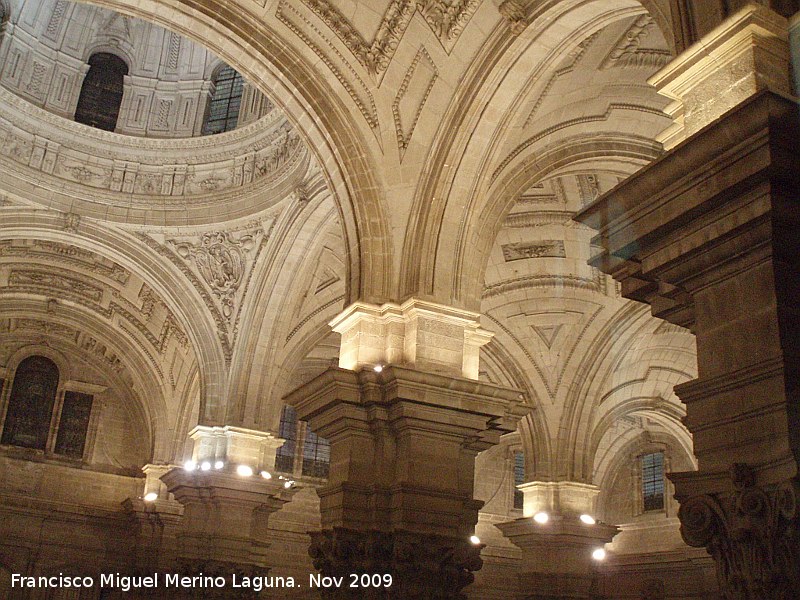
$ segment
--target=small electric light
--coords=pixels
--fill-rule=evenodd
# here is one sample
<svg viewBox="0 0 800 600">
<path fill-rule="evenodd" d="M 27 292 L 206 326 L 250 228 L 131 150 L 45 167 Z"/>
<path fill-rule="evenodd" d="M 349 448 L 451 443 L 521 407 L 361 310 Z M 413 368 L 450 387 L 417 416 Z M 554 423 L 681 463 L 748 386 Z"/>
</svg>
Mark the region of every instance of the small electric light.
<svg viewBox="0 0 800 600">
<path fill-rule="evenodd" d="M 211 468 L 211 463 L 207 461 L 205 461 L 201 463 L 200 468 L 203 471 L 209 471 Z"/>
<path fill-rule="evenodd" d="M 284 488 L 288 489 L 292 487 L 293 486 L 295 482 L 291 480 L 288 480 L 284 482 Z"/>
<path fill-rule="evenodd" d="M 246 465 L 238 465 L 236 471 L 238 475 L 244 477 L 249 477 L 253 475 L 253 470 L 250 466 Z"/>
<path fill-rule="evenodd" d="M 474 545 L 480 545 L 481 543 L 481 541 L 479 537 L 475 535 L 472 535 L 470 538 L 470 542 Z"/>
<path fill-rule="evenodd" d="M 149 492 L 142 498 L 146 502 L 153 502 L 158 498 L 158 494 L 155 492 Z"/>
<path fill-rule="evenodd" d="M 380 373 L 382 372 L 384 367 L 382 365 L 378 364 L 373 367 L 373 369 L 376 373 Z"/>
<path fill-rule="evenodd" d="M 261 471 L 260 474 L 263 478 L 268 480 L 272 478 L 272 474 L 266 471 Z"/>
<path fill-rule="evenodd" d="M 187 460 L 184 464 L 184 469 L 187 471 L 192 471 L 196 470 L 197 466 L 194 460 Z"/>
<path fill-rule="evenodd" d="M 597 561 L 601 561 L 605 560 L 606 556 L 606 552 L 605 549 L 601 548 L 596 548 L 592 553 L 592 558 Z"/>
<path fill-rule="evenodd" d="M 224 462 L 220 460 L 219 460 L 214 463 L 214 469 L 217 470 L 224 468 Z"/>
<path fill-rule="evenodd" d="M 540 524 L 545 524 L 549 521 L 549 517 L 548 513 L 544 512 L 537 512 L 533 517 L 534 521 Z"/>
<path fill-rule="evenodd" d="M 590 515 L 586 514 L 582 514 L 580 517 L 581 522 L 588 525 L 594 525 L 596 524 L 596 520 Z"/>
</svg>

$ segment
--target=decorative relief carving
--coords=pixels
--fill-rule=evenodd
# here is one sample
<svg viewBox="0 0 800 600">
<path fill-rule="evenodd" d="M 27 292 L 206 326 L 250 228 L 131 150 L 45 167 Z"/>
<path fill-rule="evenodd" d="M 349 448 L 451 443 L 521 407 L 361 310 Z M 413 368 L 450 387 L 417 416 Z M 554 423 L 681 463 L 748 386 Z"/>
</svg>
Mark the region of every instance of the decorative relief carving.
<svg viewBox="0 0 800 600">
<path fill-rule="evenodd" d="M 69 3 L 65 0 L 58 0 L 56 1 L 45 31 L 47 37 L 54 39 L 60 28 L 61 23 Z"/>
<path fill-rule="evenodd" d="M 64 291 L 98 302 L 102 299 L 103 293 L 102 289 L 67 276 L 40 271 L 24 269 L 11 270 L 8 281 L 10 286 L 24 288 L 36 287 Z"/>
<path fill-rule="evenodd" d="M 229 320 L 234 312 L 234 301 L 236 293 L 243 281 L 246 267 L 246 254 L 252 251 L 256 243 L 254 235 L 246 235 L 236 238 L 228 232 L 204 233 L 197 244 L 167 240 L 175 249 L 179 256 L 193 263 L 214 294 L 221 302 L 223 315 Z"/>
<path fill-rule="evenodd" d="M 77 233 L 80 224 L 81 218 L 80 214 L 74 213 L 64 213 L 64 222 L 62 227 L 64 231 L 73 233 Z"/>
<path fill-rule="evenodd" d="M 525 11 L 522 5 L 515 0 L 504 0 L 499 6 L 499 11 L 504 18 L 509 23 L 511 31 L 514 35 L 518 35 L 524 31 L 528 24 Z"/>
<path fill-rule="evenodd" d="M 45 74 L 47 73 L 47 66 L 34 60 L 33 64 L 31 76 L 26 88 L 29 93 L 36 96 L 40 93 Z"/>
<path fill-rule="evenodd" d="M 481 546 L 472 545 L 468 541 L 415 533 L 397 532 L 388 533 L 376 531 L 362 532 L 341 528 L 311 533 L 312 540 L 309 550 L 315 568 L 325 576 L 346 576 L 352 573 L 386 573 L 394 575 L 394 583 L 390 591 L 393 598 L 435 598 L 443 600 L 462 600 L 466 598 L 461 590 L 474 581 L 473 572 L 480 570 L 483 562 L 480 556 Z M 344 587 L 323 592 L 323 597 L 331 599 L 352 598 L 352 591 Z"/>
<path fill-rule="evenodd" d="M 682 501 L 678 516 L 681 522 L 681 534 L 690 546 L 706 548 L 716 562 L 718 578 L 723 597 L 729 600 L 756 598 L 788 600 L 800 597 L 800 483 L 796 478 L 778 485 L 758 486 L 755 472 L 748 465 L 736 464 L 730 469 L 735 492 L 731 494 L 716 494 L 696 496 Z"/>
<path fill-rule="evenodd" d="M 426 49 L 421 47 L 414 59 L 401 84 L 392 106 L 398 145 L 402 157 L 408 145 L 424 106 L 438 77 L 438 71 Z"/>
<path fill-rule="evenodd" d="M 70 245 L 58 242 L 43 240 L 30 241 L 13 243 L 9 241 L 0 242 L 0 257 L 12 257 L 31 258 L 52 263 L 74 266 L 98 276 L 104 277 L 123 285 L 127 283 L 131 275 L 129 271 L 118 264 L 114 262 L 103 258 L 93 252 Z"/>
<path fill-rule="evenodd" d="M 600 65 L 601 70 L 617 67 L 644 67 L 661 68 L 671 60 L 672 56 L 668 50 L 664 49 L 642 47 L 643 41 L 656 26 L 651 16 L 645 14 L 638 17 Z"/>
<path fill-rule="evenodd" d="M 417 8 L 423 16 L 444 47 L 449 51 L 479 5 L 481 0 L 417 0 Z"/>
<path fill-rule="evenodd" d="M 206 287 L 200 279 L 189 266 L 187 262 L 179 257 L 176 253 L 157 242 L 149 236 L 143 233 L 137 233 L 137 237 L 149 247 L 173 262 L 189 280 L 198 292 L 208 308 L 217 327 L 217 333 L 226 361 L 230 362 L 232 355 L 232 343 L 228 335 L 229 324 L 214 298 L 213 294 L 207 291 Z"/>
<path fill-rule="evenodd" d="M 128 194 L 167 196 L 202 195 L 245 186 L 257 180 L 265 186 L 290 175 L 308 154 L 299 135 L 288 122 L 277 121 L 269 115 L 247 126 L 226 134 L 227 143 L 212 142 L 204 138 L 170 139 L 137 138 L 93 129 L 64 119 L 28 103 L 7 90 L 0 88 L 0 154 L 29 167 L 81 185 Z M 184 160 L 189 155 L 192 163 L 174 163 L 169 161 Z M 129 161 L 131 155 L 140 157 L 140 162 Z M 163 105 L 168 114 L 172 107 Z"/>
<path fill-rule="evenodd" d="M 169 32 L 168 54 L 167 65 L 169 69 L 177 69 L 179 64 L 181 41 L 181 37 L 175 32 Z"/>
<path fill-rule="evenodd" d="M 379 75 L 386 70 L 415 11 L 415 0 L 391 0 L 384 15 L 378 30 L 372 41 L 368 43 L 360 34 L 329 0 L 302 0 L 310 9 L 326 23 L 371 75 Z"/>
<path fill-rule="evenodd" d="M 415 10 L 419 11 L 428 25 L 449 53 L 459 36 L 480 4 L 481 0 L 391 0 L 384 14 L 378 29 L 372 40 L 368 42 L 361 34 L 333 4 L 330 0 L 302 0 L 339 38 L 363 67 L 373 76 L 378 77 L 386 71 L 414 14 Z M 281 2 L 278 11 L 278 18 L 285 3 Z"/>
<path fill-rule="evenodd" d="M 347 60 L 313 23 L 307 19 L 294 7 L 286 1 L 280 1 L 276 17 L 299 37 L 324 63 L 328 67 L 348 93 L 371 128 L 377 128 L 379 124 L 375 105 L 373 97 L 366 85 L 351 66 Z M 334 63 L 330 56 L 311 39 L 310 35 L 314 35 L 324 43 L 332 56 L 336 57 L 338 65 Z M 289 12 L 294 15 L 295 21 L 289 17 Z M 346 73 L 338 67 L 345 69 Z"/>
<path fill-rule="evenodd" d="M 596 174 L 584 174 L 576 176 L 579 188 L 582 204 L 584 207 L 590 204 L 599 198 L 601 194 L 599 180 Z"/>
<path fill-rule="evenodd" d="M 503 255 L 506 262 L 510 262 L 518 260 L 534 258 L 566 258 L 564 243 L 562 240 L 546 240 L 544 241 L 529 243 L 527 242 L 508 244 L 502 246 Z"/>
</svg>

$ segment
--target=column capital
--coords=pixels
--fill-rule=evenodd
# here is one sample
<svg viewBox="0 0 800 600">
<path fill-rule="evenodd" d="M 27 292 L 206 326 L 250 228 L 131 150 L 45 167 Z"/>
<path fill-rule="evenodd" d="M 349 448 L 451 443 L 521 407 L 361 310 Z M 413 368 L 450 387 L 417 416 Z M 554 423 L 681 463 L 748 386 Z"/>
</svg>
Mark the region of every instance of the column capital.
<svg viewBox="0 0 800 600">
<path fill-rule="evenodd" d="M 272 468 L 276 449 L 281 446 L 284 440 L 275 437 L 272 433 L 228 425 L 224 426 L 210 426 L 198 425 L 188 434 L 194 443 L 192 460 L 198 465 L 208 462 L 210 467 L 219 470 L 220 468 L 233 470 L 240 465 L 248 466 L 256 472 Z M 220 462 L 224 467 L 219 467 Z"/>
<path fill-rule="evenodd" d="M 748 98 L 763 90 L 768 90 L 781 95 L 792 96 L 788 20 L 765 6 L 749 4 L 729 17 L 650 78 L 648 82 L 673 101 L 665 110 L 673 118 L 674 124 L 658 137 L 668 151 Z"/>
<path fill-rule="evenodd" d="M 329 324 L 334 331 L 342 335 L 339 366 L 350 370 L 391 364 L 409 367 L 423 371 L 473 379 L 478 379 L 478 349 L 489 342 L 493 334 L 481 328 L 479 322 L 480 314 L 474 312 L 412 298 L 401 304 L 387 303 L 380 306 L 361 302 L 352 304 Z"/>
<path fill-rule="evenodd" d="M 178 502 L 185 508 L 178 539 L 180 548 L 178 558 L 183 561 L 200 560 L 263 566 L 266 549 L 269 545 L 266 535 L 266 525 L 270 515 L 278 510 L 290 500 L 296 490 L 280 481 L 264 478 L 260 474 L 240 475 L 227 471 L 188 469 L 177 467 L 162 475 L 162 480 Z"/>
<path fill-rule="evenodd" d="M 577 516 L 584 514 L 592 516 L 595 514 L 597 496 L 599 495 L 600 489 L 597 485 L 568 481 L 556 482 L 543 482 L 533 481 L 516 486 L 523 492 L 523 516 L 528 517 L 540 512 L 545 512 L 552 515 Z"/>
</svg>

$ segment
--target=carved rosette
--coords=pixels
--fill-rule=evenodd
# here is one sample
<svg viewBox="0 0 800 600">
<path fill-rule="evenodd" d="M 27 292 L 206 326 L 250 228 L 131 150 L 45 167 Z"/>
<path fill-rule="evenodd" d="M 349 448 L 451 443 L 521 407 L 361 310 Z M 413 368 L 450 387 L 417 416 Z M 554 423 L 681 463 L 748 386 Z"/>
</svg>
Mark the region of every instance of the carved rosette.
<svg viewBox="0 0 800 600">
<path fill-rule="evenodd" d="M 412 599 L 462 600 L 468 597 L 460 591 L 474 581 L 473 573 L 482 567 L 481 546 L 475 546 L 465 540 L 405 532 L 386 533 L 377 531 L 363 532 L 340 528 L 311 533 L 312 541 L 309 551 L 314 566 L 323 576 L 345 577 L 342 586 L 323 590 L 322 597 L 328 599 L 363 599 L 368 600 L 387 599 L 398 600 Z M 387 588 L 349 588 L 350 574 L 392 574 L 392 585 Z"/>
<path fill-rule="evenodd" d="M 782 484 L 762 487 L 757 485 L 754 471 L 747 465 L 735 464 L 730 471 L 736 492 L 728 495 L 717 494 L 696 496 L 682 502 L 679 514 L 682 535 L 688 544 L 695 547 L 705 547 L 715 560 L 721 591 L 727 600 L 747 600 L 760 599 L 787 600 L 800 598 L 800 511 L 797 503 L 800 498 L 800 482 L 796 478 Z"/>
</svg>

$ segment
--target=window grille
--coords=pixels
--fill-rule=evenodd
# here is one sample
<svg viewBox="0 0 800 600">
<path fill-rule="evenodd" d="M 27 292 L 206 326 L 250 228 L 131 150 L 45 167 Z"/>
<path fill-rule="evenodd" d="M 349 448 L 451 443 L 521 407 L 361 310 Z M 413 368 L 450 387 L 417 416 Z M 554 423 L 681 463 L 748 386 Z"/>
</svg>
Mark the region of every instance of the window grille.
<svg viewBox="0 0 800 600">
<path fill-rule="evenodd" d="M 523 492 L 516 487 L 517 486 L 525 482 L 525 466 L 524 455 L 522 451 L 514 451 L 514 482 L 515 486 L 514 491 L 514 502 L 513 507 L 516 509 L 522 509 L 524 506 L 524 499 Z"/>
<path fill-rule="evenodd" d="M 243 79 L 239 73 L 229 66 L 225 66 L 217 70 L 212 80 L 214 84 L 214 89 L 212 97 L 209 103 L 202 132 L 205 135 L 219 133 L 235 129 L 238 121 L 243 89 Z"/>
<path fill-rule="evenodd" d="M 643 510 L 648 511 L 662 510 L 664 507 L 664 452 L 657 452 L 644 455 L 641 458 Z"/>
</svg>

